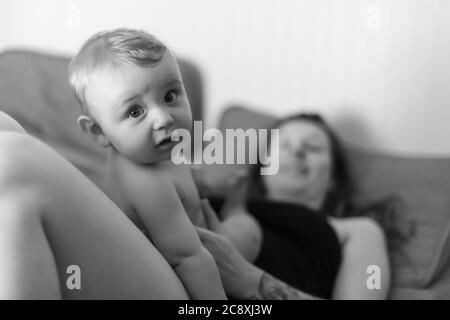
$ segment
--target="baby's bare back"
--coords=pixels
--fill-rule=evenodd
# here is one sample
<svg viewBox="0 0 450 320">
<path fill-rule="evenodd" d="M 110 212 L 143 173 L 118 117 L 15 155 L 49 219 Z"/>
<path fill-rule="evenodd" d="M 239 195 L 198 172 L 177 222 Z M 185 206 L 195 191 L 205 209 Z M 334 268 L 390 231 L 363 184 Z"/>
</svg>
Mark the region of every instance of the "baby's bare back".
<svg viewBox="0 0 450 320">
<path fill-rule="evenodd" d="M 197 226 L 204 226 L 204 220 L 200 210 L 200 200 L 198 191 L 188 165 L 175 165 L 171 163 L 144 166 L 136 165 L 124 159 L 111 159 L 108 164 L 106 181 L 108 195 L 127 215 L 141 230 L 144 226 L 136 211 L 132 201 L 129 196 L 125 186 L 132 184 L 136 184 L 136 181 L 131 181 L 136 174 L 145 175 L 145 179 L 140 179 L 139 194 L 134 194 L 134 196 L 143 197 L 152 197 L 151 190 L 156 186 L 161 185 L 162 181 L 169 181 L 174 187 L 178 197 L 192 223 Z M 165 198 L 159 198 L 154 201 L 171 201 L 168 196 Z"/>
</svg>

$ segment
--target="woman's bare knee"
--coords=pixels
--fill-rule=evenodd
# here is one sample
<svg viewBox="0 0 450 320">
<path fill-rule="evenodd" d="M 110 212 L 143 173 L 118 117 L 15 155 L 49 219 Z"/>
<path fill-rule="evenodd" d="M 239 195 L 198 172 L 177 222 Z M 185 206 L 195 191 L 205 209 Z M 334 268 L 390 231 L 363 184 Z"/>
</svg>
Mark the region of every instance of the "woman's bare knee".
<svg viewBox="0 0 450 320">
<path fill-rule="evenodd" d="M 0 148 L 1 152 L 0 163 L 0 194 L 14 188 L 19 184 L 26 184 L 27 180 L 31 180 L 33 162 L 37 161 L 38 154 L 33 152 L 37 143 L 37 140 L 25 134 L 16 132 L 4 132 L 0 131 Z"/>
</svg>

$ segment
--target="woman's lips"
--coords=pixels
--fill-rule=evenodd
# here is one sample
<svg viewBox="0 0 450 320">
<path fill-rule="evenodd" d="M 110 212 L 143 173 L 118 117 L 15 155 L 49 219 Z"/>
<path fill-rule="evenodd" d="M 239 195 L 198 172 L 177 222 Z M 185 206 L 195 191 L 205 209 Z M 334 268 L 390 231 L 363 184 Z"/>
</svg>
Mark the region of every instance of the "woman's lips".
<svg viewBox="0 0 450 320">
<path fill-rule="evenodd" d="M 280 169 L 285 171 L 289 173 L 290 174 L 300 174 L 303 176 L 307 176 L 309 172 L 309 170 L 308 168 L 304 166 L 292 165 L 289 165 L 285 166 L 281 166 Z"/>
</svg>

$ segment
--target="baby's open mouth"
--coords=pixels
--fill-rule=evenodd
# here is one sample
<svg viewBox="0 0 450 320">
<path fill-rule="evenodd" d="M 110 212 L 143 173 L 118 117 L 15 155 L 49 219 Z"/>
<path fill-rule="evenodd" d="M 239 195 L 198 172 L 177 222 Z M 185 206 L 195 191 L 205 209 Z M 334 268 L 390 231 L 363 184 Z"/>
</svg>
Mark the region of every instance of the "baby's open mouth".
<svg viewBox="0 0 450 320">
<path fill-rule="evenodd" d="M 163 139 L 158 143 L 157 143 L 156 147 L 162 147 L 168 145 L 172 142 L 170 135 L 169 137 L 167 137 Z"/>
</svg>

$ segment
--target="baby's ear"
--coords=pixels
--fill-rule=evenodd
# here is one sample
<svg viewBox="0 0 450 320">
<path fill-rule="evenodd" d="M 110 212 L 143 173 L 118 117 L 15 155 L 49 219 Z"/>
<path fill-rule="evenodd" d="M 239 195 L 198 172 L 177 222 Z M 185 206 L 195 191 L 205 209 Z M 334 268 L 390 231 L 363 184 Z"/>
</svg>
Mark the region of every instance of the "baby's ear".
<svg viewBox="0 0 450 320">
<path fill-rule="evenodd" d="M 108 138 L 104 134 L 102 129 L 96 122 L 93 118 L 87 115 L 82 115 L 78 117 L 78 124 L 82 131 L 88 133 L 97 143 L 103 147 L 109 147 L 111 144 Z"/>
</svg>

